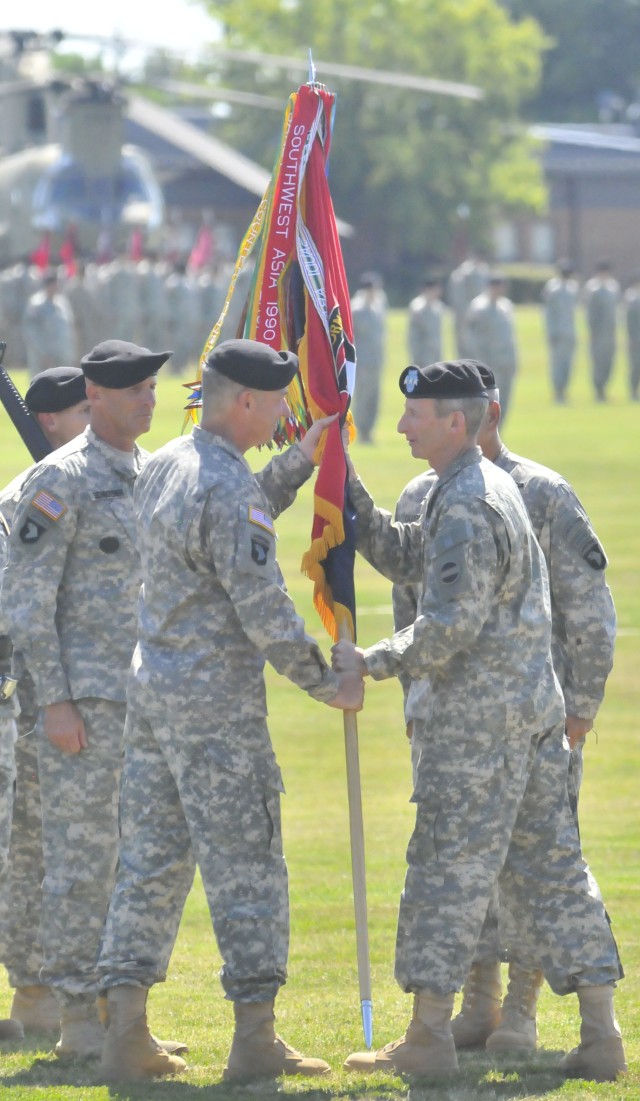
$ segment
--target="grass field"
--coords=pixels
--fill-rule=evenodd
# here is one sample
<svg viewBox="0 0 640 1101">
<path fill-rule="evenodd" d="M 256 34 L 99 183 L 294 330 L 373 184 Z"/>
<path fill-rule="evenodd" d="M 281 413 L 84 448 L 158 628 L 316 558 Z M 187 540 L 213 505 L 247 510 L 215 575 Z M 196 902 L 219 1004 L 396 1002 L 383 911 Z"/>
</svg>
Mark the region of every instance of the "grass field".
<svg viewBox="0 0 640 1101">
<path fill-rule="evenodd" d="M 225 1086 L 220 1078 L 232 1031 L 231 1005 L 223 1000 L 217 978 L 218 960 L 201 885 L 197 882 L 188 902 L 168 981 L 150 994 L 151 1021 L 156 1035 L 181 1037 L 190 1044 L 189 1073 L 178 1081 L 112 1088 L 96 1085 L 95 1072 L 87 1064 L 61 1065 L 38 1043 L 26 1043 L 16 1052 L 0 1044 L 0 1098 L 93 1101 L 104 1098 L 221 1101 L 248 1093 L 261 1099 L 290 1094 L 315 1099 L 398 1099 L 410 1093 L 412 1101 L 508 1101 L 513 1098 L 640 1099 L 639 881 L 640 867 L 638 692 L 640 661 L 640 406 L 627 401 L 623 350 L 621 346 L 608 404 L 593 404 L 583 337 L 568 407 L 551 404 L 540 315 L 532 306 L 517 313 L 522 362 L 504 438 L 509 447 L 563 472 L 578 491 L 611 558 L 608 576 L 618 609 L 619 633 L 615 667 L 587 751 L 581 811 L 584 850 L 605 896 L 627 974 L 617 994 L 617 1011 L 625 1036 L 631 1074 L 616 1085 L 564 1081 L 557 1069 L 559 1054 L 578 1042 L 578 1018 L 576 997 L 556 998 L 545 987 L 539 1009 L 540 1050 L 533 1058 L 509 1059 L 463 1054 L 461 1076 L 454 1084 L 424 1088 L 380 1075 L 369 1078 L 345 1074 L 340 1068 L 346 1054 L 362 1047 L 356 964 L 342 724 L 339 716 L 311 701 L 283 679 L 269 672 L 270 727 L 289 793 L 283 801 L 285 845 L 290 873 L 292 921 L 290 978 L 277 1003 L 280 1032 L 300 1050 L 326 1058 L 335 1070 L 319 1087 L 310 1080 L 242 1089 Z M 380 1046 L 405 1030 L 411 1003 L 393 981 L 393 957 L 397 908 L 404 872 L 404 853 L 411 826 L 409 751 L 403 730 L 400 687 L 389 682 L 368 685 L 365 711 L 358 717 L 366 842 L 375 1046 Z M 421 469 L 394 429 L 402 406 L 396 378 L 406 361 L 403 315 L 392 314 L 382 410 L 375 447 L 353 446 L 355 465 L 380 504 L 391 509 L 403 485 Z M 306 486 L 293 508 L 278 521 L 279 558 L 291 592 L 310 629 L 328 652 L 329 642 L 311 606 L 309 584 L 298 571 L 310 528 L 310 489 Z M 392 624 L 389 584 L 360 560 L 357 567 L 359 641 L 365 646 L 390 633 Z M 144 443 L 152 449 L 181 431 L 183 392 L 175 379 L 161 377 L 155 425 Z M 6 482 L 28 464 L 27 454 L 0 412 L 0 477 Z M 0 1015 L 6 1015 L 11 991 L 0 986 Z M 269 455 L 257 454 L 254 465 L 261 467 Z M 22 390 L 25 377 L 15 375 Z"/>
</svg>

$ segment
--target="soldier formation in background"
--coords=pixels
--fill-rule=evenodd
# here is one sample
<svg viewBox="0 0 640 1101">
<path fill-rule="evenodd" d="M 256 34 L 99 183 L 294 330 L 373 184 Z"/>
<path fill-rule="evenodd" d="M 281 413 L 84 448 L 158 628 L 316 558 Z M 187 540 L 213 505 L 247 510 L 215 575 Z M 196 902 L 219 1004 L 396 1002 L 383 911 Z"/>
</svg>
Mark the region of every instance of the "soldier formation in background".
<svg viewBox="0 0 640 1101">
<path fill-rule="evenodd" d="M 147 348 L 169 343 L 175 348 L 171 371 L 180 375 L 198 363 L 205 343 L 222 307 L 230 274 L 227 268 L 189 269 L 185 261 L 168 261 L 152 254 L 136 261 L 125 254 L 105 264 L 77 261 L 72 274 L 67 274 L 63 268 L 41 272 L 31 265 L 17 264 L 0 272 L 0 334 L 7 343 L 5 367 L 26 368 L 32 376 L 49 367 L 79 362 L 81 356 L 98 343 L 114 336 Z"/>
</svg>

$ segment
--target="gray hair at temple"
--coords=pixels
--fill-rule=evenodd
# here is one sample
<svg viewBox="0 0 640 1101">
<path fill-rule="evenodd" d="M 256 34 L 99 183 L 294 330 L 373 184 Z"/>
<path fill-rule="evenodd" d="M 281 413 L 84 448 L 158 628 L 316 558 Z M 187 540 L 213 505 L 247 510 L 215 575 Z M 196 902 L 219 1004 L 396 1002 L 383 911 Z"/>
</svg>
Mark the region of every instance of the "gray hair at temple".
<svg viewBox="0 0 640 1101">
<path fill-rule="evenodd" d="M 464 415 L 468 437 L 475 436 L 479 430 L 488 406 L 488 394 L 487 396 L 442 398 L 434 400 L 434 410 L 437 417 L 442 418 L 454 412 L 460 411 Z"/>
</svg>

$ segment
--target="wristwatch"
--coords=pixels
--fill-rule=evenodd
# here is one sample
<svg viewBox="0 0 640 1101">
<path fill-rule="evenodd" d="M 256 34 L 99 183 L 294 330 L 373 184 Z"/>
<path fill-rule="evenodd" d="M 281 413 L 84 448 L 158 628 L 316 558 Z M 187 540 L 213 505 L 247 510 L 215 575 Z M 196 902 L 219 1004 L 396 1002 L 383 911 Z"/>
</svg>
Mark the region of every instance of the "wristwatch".
<svg viewBox="0 0 640 1101">
<path fill-rule="evenodd" d="M 0 704 L 9 701 L 12 697 L 18 684 L 18 678 L 3 673 L 0 677 Z"/>
</svg>

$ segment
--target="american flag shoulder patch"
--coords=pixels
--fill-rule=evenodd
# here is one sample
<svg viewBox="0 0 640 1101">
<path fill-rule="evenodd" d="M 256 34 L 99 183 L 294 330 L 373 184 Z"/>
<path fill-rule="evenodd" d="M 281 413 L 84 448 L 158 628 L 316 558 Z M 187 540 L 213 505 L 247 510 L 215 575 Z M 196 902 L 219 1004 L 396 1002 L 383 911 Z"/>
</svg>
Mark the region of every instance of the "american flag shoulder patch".
<svg viewBox="0 0 640 1101">
<path fill-rule="evenodd" d="M 262 510 L 254 506 L 249 506 L 248 515 L 250 521 L 268 531 L 273 535 L 276 535 L 272 518 Z"/>
<path fill-rule="evenodd" d="M 36 508 L 51 520 L 58 521 L 67 510 L 67 506 L 44 489 L 39 491 L 32 500 L 31 505 Z"/>
</svg>

